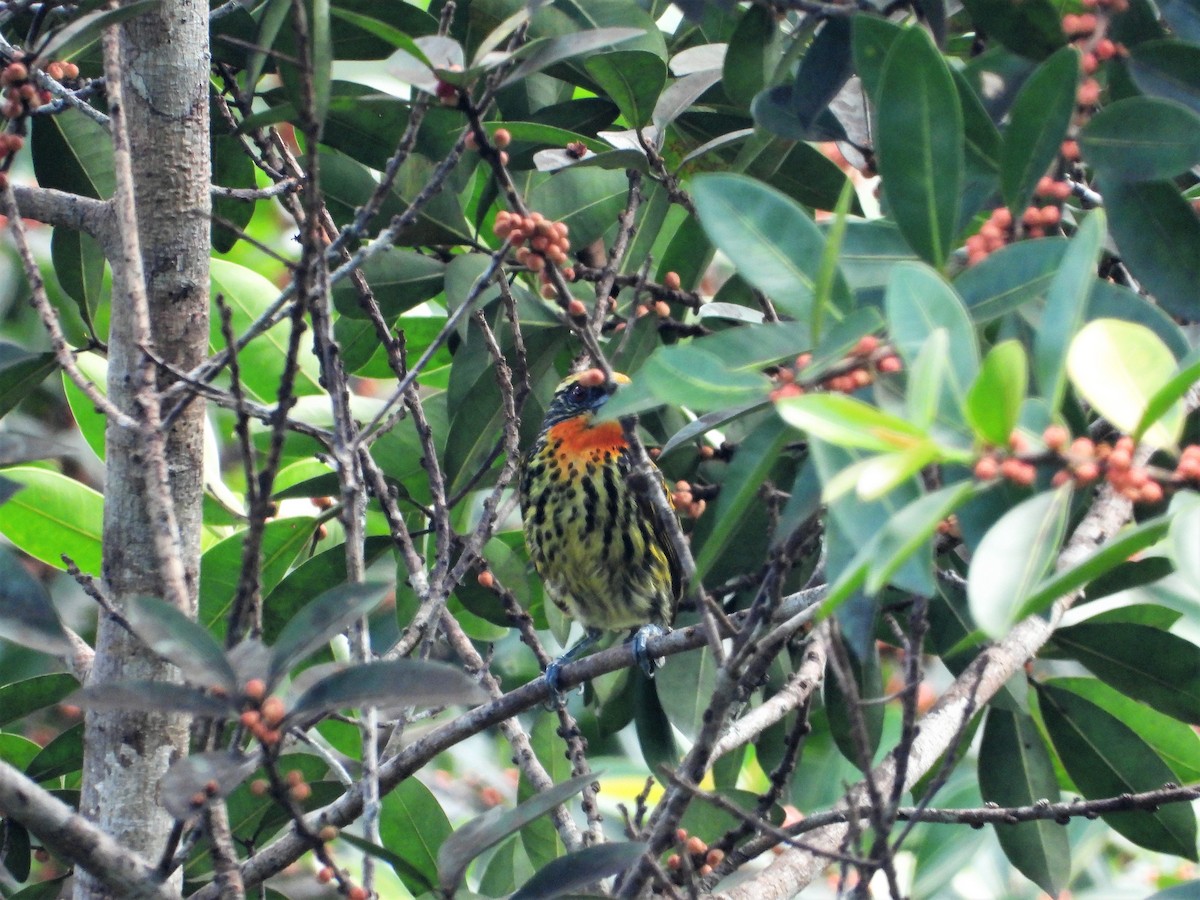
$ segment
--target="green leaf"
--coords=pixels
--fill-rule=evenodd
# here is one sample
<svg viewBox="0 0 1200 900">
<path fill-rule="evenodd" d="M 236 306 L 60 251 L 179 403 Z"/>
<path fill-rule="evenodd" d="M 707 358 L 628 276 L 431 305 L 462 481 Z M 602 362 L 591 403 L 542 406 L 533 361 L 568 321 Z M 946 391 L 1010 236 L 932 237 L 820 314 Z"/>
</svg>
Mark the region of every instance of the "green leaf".
<svg viewBox="0 0 1200 900">
<path fill-rule="evenodd" d="M 369 613 L 392 588 L 386 584 L 367 582 L 345 584 L 323 593 L 297 612 L 280 633 L 273 647 L 268 682 L 273 685 L 297 663 L 350 626 L 353 622 Z"/>
<path fill-rule="evenodd" d="M 1007 207 L 1018 216 L 1030 202 L 1037 182 L 1047 171 L 1057 156 L 1075 108 L 1075 98 L 1080 62 L 1078 53 L 1071 45 L 1060 49 L 1038 66 L 1021 88 L 1012 106 L 1001 152 L 1001 188 Z"/>
<path fill-rule="evenodd" d="M 967 582 L 970 609 L 975 622 L 992 637 L 1003 636 L 1018 619 L 1017 612 L 1055 561 L 1065 529 L 1070 496 L 1068 487 L 1053 491 L 1039 493 L 1009 510 L 985 535 L 972 559 Z"/>
<path fill-rule="evenodd" d="M 527 200 L 531 208 L 539 210 L 549 219 L 566 223 L 569 229 L 572 246 L 584 247 L 601 237 L 615 224 L 617 217 L 624 208 L 628 191 L 628 182 L 624 173 L 593 168 L 569 168 L 556 173 L 534 187 Z"/>
<path fill-rule="evenodd" d="M 318 135 L 328 112 L 330 100 L 333 54 L 330 17 L 330 0 L 310 0 L 310 5 L 307 11 L 309 16 L 309 55 L 311 67 L 310 76 L 313 94 L 312 105 L 312 115 L 318 127 Z"/>
<path fill-rule="evenodd" d="M 1056 678 L 1055 684 L 1069 690 L 1096 705 L 1127 725 L 1153 749 L 1170 767 L 1179 783 L 1186 784 L 1200 780 L 1200 737 L 1193 727 L 1157 711 L 1122 694 L 1098 679 L 1087 677 Z"/>
<path fill-rule="evenodd" d="M 527 76 L 541 71 L 556 63 L 644 35 L 642 29 L 623 27 L 610 27 L 577 32 L 530 42 L 522 48 L 523 59 L 504 79 L 499 85 L 501 89 L 524 80 Z M 665 66 L 662 75 L 665 80 Z"/>
<path fill-rule="evenodd" d="M 637 374 L 637 379 L 650 385 L 653 392 L 662 401 L 687 407 L 697 412 L 707 412 L 740 404 L 764 400 L 771 389 L 770 381 L 760 372 L 730 370 L 720 358 L 704 349 L 701 344 L 681 344 L 659 348 L 652 354 Z M 602 418 L 608 419 L 616 417 L 605 408 Z"/>
<path fill-rule="evenodd" d="M 765 479 L 775 465 L 782 449 L 791 437 L 791 432 L 780 419 L 770 417 L 751 432 L 744 442 L 726 472 L 721 491 L 712 510 L 711 529 L 704 536 L 700 550 L 696 557 L 696 578 L 701 579 L 719 559 L 729 543 L 737 534 Z"/>
<path fill-rule="evenodd" d="M 1065 769 L 1085 799 L 1097 799 L 1159 789 L 1166 783 L 1175 781 L 1175 775 L 1158 754 L 1136 733 L 1114 716 L 1053 680 L 1036 686 L 1043 720 Z M 1188 805 L 1169 804 L 1153 812 L 1134 811 L 1108 814 L 1101 816 L 1109 826 L 1139 846 L 1196 860 L 1196 815 Z"/>
<path fill-rule="evenodd" d="M 38 353 L 29 353 L 12 344 L 0 342 L 0 416 L 4 415 L 29 396 L 57 367 L 56 355 L 52 352 Z"/>
<path fill-rule="evenodd" d="M 389 321 L 441 292 L 446 272 L 446 265 L 434 258 L 408 250 L 392 249 L 389 253 L 375 255 L 364 263 L 360 270 L 367 280 L 382 314 Z M 333 292 L 334 303 L 339 313 L 353 318 L 368 319 L 370 315 L 359 305 L 357 292 L 347 280 L 336 285 Z"/>
<path fill-rule="evenodd" d="M 702 647 L 699 652 L 684 654 L 670 660 L 655 677 L 654 684 L 661 705 L 671 724 L 690 740 L 694 741 L 703 724 L 704 715 L 716 686 L 718 665 L 709 647 Z"/>
<path fill-rule="evenodd" d="M 1057 630 L 1053 637 L 1054 646 L 1065 655 L 1082 663 L 1095 675 L 1126 695 L 1185 722 L 1200 724 L 1200 648 L 1190 641 L 1154 627 L 1132 623 L 1085 623 Z"/>
<path fill-rule="evenodd" d="M 63 673 L 56 673 L 35 676 L 0 686 L 0 728 L 23 718 L 32 713 L 54 705 L 79 687 L 78 683 L 73 676 Z"/>
<path fill-rule="evenodd" d="M 616 104 L 628 123 L 635 128 L 641 128 L 650 122 L 657 101 L 666 83 L 667 71 L 666 63 L 655 53 L 639 50 L 624 50 L 591 57 L 584 64 L 586 71 L 600 86 L 602 95 L 606 96 Z"/>
<path fill-rule="evenodd" d="M 182 821 L 195 815 L 197 811 L 193 799 L 198 793 L 213 798 L 225 798 L 259 767 L 257 755 L 248 756 L 232 755 L 227 750 L 204 753 L 195 753 L 172 764 L 159 783 L 158 799 L 173 817 Z"/>
<path fill-rule="evenodd" d="M 885 195 L 897 225 L 917 254 L 936 268 L 942 268 L 953 242 L 964 175 L 964 126 L 956 88 L 943 58 L 924 29 L 913 27 L 895 39 L 884 64 L 876 104 L 878 119 L 877 148 Z"/>
<path fill-rule="evenodd" d="M 930 492 L 909 503 L 889 519 L 881 532 L 874 556 L 870 563 L 864 591 L 872 597 L 885 587 L 895 572 L 935 534 L 940 523 L 972 495 L 977 488 L 971 481 L 964 481 Z"/>
<path fill-rule="evenodd" d="M 241 577 L 246 531 L 241 531 L 208 548 L 201 558 L 198 622 L 219 637 L 224 637 L 227 616 L 233 607 Z M 316 524 L 316 519 L 304 517 L 277 519 L 265 525 L 261 542 L 258 572 L 260 590 L 267 596 L 286 574 L 302 550 L 310 544 Z"/>
<path fill-rule="evenodd" d="M 441 844 L 437 855 L 438 883 L 447 896 L 452 895 L 461 883 L 470 862 L 483 852 L 572 797 L 597 778 L 597 773 L 588 772 L 534 795 L 511 810 L 493 809 L 461 826 Z"/>
<path fill-rule="evenodd" d="M 1144 181 L 1172 177 L 1186 171 L 1200 159 L 1200 115 L 1175 101 L 1141 97 L 1129 97 L 1104 107 L 1085 125 L 1080 134 L 1080 146 L 1088 163 L 1111 178 L 1124 181 Z"/>
<path fill-rule="evenodd" d="M 1200 46 L 1177 40 L 1155 40 L 1143 42 L 1132 48 L 1127 65 L 1134 82 L 1144 94 L 1185 104 L 1195 112 L 1200 113 Z"/>
<path fill-rule="evenodd" d="M 1005 446 L 1012 432 L 1016 428 L 1021 406 L 1025 398 L 1028 364 L 1023 345 L 1017 340 L 1008 340 L 994 346 L 987 354 L 977 377 L 967 393 L 964 408 L 966 419 L 981 442 L 995 446 Z"/>
<path fill-rule="evenodd" d="M 483 702 L 488 696 L 479 685 L 460 670 L 446 664 L 416 660 L 400 659 L 353 666 L 330 674 L 308 687 L 289 709 L 288 718 L 306 718 L 312 714 L 352 707 L 374 706 L 397 707 L 432 707 Z"/>
<path fill-rule="evenodd" d="M 67 638 L 46 588 L 29 574 L 15 553 L 4 547 L 0 547 L 0 637 L 15 644 L 55 656 L 68 657 L 73 653 L 71 642 Z"/>
<path fill-rule="evenodd" d="M 227 261 L 213 259 L 210 270 L 213 295 L 219 294 L 230 310 L 234 335 L 239 336 L 262 315 L 278 296 L 279 291 L 266 277 L 243 266 Z M 277 395 L 287 360 L 290 322 L 286 318 L 252 341 L 237 354 L 243 388 L 259 401 L 271 403 Z M 318 363 L 311 349 L 311 341 L 301 341 L 298 370 L 293 391 L 300 396 L 321 393 Z M 210 349 L 214 351 L 225 348 L 219 317 L 214 315 L 211 322 Z"/>
<path fill-rule="evenodd" d="M 646 851 L 648 845 L 641 842 L 611 842 L 581 849 L 555 860 L 540 870 L 512 895 L 510 900 L 553 900 L 612 876 L 630 870 Z"/>
<path fill-rule="evenodd" d="M 979 754 L 978 774 L 981 794 L 985 801 L 1004 807 L 1030 806 L 1041 801 L 1058 802 L 1059 792 L 1052 760 L 1034 720 L 1026 714 L 993 707 L 988 712 Z M 1068 882 L 1070 875 L 1070 847 L 1065 829 L 1056 822 L 1041 820 L 995 826 L 995 831 L 1007 858 L 1024 875 L 1052 896 L 1058 896 Z"/>
<path fill-rule="evenodd" d="M 824 237 L 811 218 L 795 201 L 758 181 L 737 174 L 711 174 L 696 177 L 692 183 L 692 195 L 701 224 L 712 243 L 735 263 L 742 278 L 769 296 L 780 310 L 802 321 L 811 321 L 814 286 L 821 265 Z M 847 308 L 847 290 L 839 276 L 834 294 L 840 307 Z"/>
<path fill-rule="evenodd" d="M 1027 596 L 1015 615 L 1017 619 L 1028 615 L 1042 612 L 1056 600 L 1081 588 L 1120 565 L 1134 555 L 1158 542 L 1166 534 L 1168 519 L 1159 518 L 1124 529 L 1075 566 L 1060 572 L 1038 585 L 1037 589 Z"/>
<path fill-rule="evenodd" d="M 884 453 L 907 449 L 925 440 L 927 436 L 925 432 L 898 416 L 894 416 L 856 398 L 841 393 L 819 393 L 785 398 L 775 405 L 781 418 L 791 426 L 836 445 Z"/>
<path fill-rule="evenodd" d="M 1104 197 L 1112 234 L 1122 259 L 1129 267 L 1132 273 L 1168 313 L 1187 320 L 1200 319 L 1200 306 L 1196 286 L 1200 281 L 1200 219 L 1170 181 L 1122 182 L 1106 177 L 1102 173 L 1098 186 Z"/>
<path fill-rule="evenodd" d="M 82 767 L 84 723 L 79 723 L 56 736 L 48 743 L 42 749 L 26 767 L 25 775 L 32 780 L 39 782 L 46 781 L 79 771 Z"/>
<path fill-rule="evenodd" d="M 99 39 L 103 29 L 146 13 L 160 5 L 160 0 L 135 0 L 118 8 L 88 13 L 74 20 L 56 32 L 37 50 L 41 59 L 67 61 Z"/>
<path fill-rule="evenodd" d="M 1200 559 L 1196 552 L 1196 547 L 1200 545 L 1200 503 L 1189 503 L 1185 506 L 1177 498 L 1172 504 L 1168 547 L 1170 556 L 1178 572 L 1186 578 L 1194 585 L 1200 584 Z"/>
<path fill-rule="evenodd" d="M 1049 0 L 1026 0 L 1020 3 L 1013 3 L 1008 0 L 966 0 L 965 5 L 975 26 L 1002 43 L 1007 49 L 1032 59 L 1044 59 L 1064 44 L 1065 39 L 1062 29 L 1059 9 Z M 1072 82 L 1076 78 L 1072 72 Z"/>
<path fill-rule="evenodd" d="M 730 99 L 740 106 L 748 106 L 757 94 L 771 79 L 779 54 L 779 34 L 774 16 L 766 7 L 750 5 L 740 16 L 729 42 L 722 69 L 721 82 Z"/>
<path fill-rule="evenodd" d="M 415 897 L 434 890 L 438 882 L 438 852 L 444 841 L 449 838 L 453 830 L 445 813 L 434 795 L 417 778 L 411 777 L 399 783 L 396 789 L 383 798 L 380 820 L 380 833 L 382 844 L 420 874 L 419 878 L 408 871 L 397 868 L 397 873 Z"/>
<path fill-rule="evenodd" d="M 222 687 L 228 695 L 236 693 L 239 688 L 238 678 L 223 650 L 206 628 L 169 603 L 153 597 L 136 596 L 126 599 L 124 613 L 135 635 L 155 653 L 178 667 L 186 679 L 201 688 Z"/>
<path fill-rule="evenodd" d="M 1046 305 L 1034 341 L 1034 369 L 1041 395 L 1052 410 L 1058 410 L 1064 395 L 1067 378 L 1067 349 L 1083 321 L 1095 278 L 1095 268 L 1105 233 L 1105 219 L 1103 210 L 1096 209 L 1086 218 L 1070 242 L 1060 267 L 1049 285 Z"/>
<path fill-rule="evenodd" d="M 966 269 L 955 280 L 953 285 L 968 307 L 972 320 L 978 324 L 985 324 L 1045 295 L 1059 268 L 1069 242 L 1061 238 L 1048 238 L 1010 244 L 993 253 L 976 265 Z"/>
<path fill-rule="evenodd" d="M 979 352 L 973 326 L 964 305 L 950 285 L 932 269 L 920 262 L 899 262 L 893 267 L 885 298 L 885 307 L 891 339 L 910 370 L 916 364 L 918 355 L 927 338 L 937 329 L 944 329 L 951 349 L 946 384 L 949 394 L 942 408 L 953 415 L 953 422 L 979 369 Z"/>
<path fill-rule="evenodd" d="M 19 492 L 0 507 L 0 532 L 22 551 L 57 569 L 66 569 L 61 555 L 68 555 L 83 572 L 97 576 L 101 574 L 101 537 L 103 529 L 103 498 L 99 493 L 72 479 L 53 471 L 31 467 L 14 467 L 4 470 L 4 478 L 23 487 Z"/>
<path fill-rule="evenodd" d="M 35 175 L 40 186 L 97 199 L 104 199 L 112 195 L 115 183 L 114 178 L 111 140 L 103 127 L 77 110 L 68 109 L 54 116 L 35 116 L 32 120 L 32 159 Z"/>
<path fill-rule="evenodd" d="M 136 710 L 140 712 L 185 712 L 204 717 L 227 719 L 237 716 L 238 708 L 229 700 L 185 684 L 134 680 L 98 684 L 83 688 L 66 698 L 67 703 L 94 710 Z"/>
<path fill-rule="evenodd" d="M 839 750 L 846 759 L 861 770 L 865 771 L 859 752 L 865 750 L 868 765 L 879 749 L 884 723 L 884 710 L 879 700 L 884 695 L 879 653 L 875 643 L 871 641 L 864 660 L 853 654 L 849 654 L 851 675 L 855 683 L 860 704 L 859 710 L 865 727 L 866 748 L 860 748 L 855 738 L 849 708 L 850 700 L 832 666 L 828 665 L 824 681 L 824 706 L 829 719 L 830 731 Z"/>
<path fill-rule="evenodd" d="M 936 328 L 931 332 L 918 352 L 908 375 L 905 403 L 906 418 L 917 427 L 928 430 L 936 418 L 939 400 L 946 386 L 949 361 L 949 346 L 948 332 L 943 328 Z"/>
<path fill-rule="evenodd" d="M 94 327 L 95 315 L 101 303 L 105 258 L 101 247 L 92 236 L 63 227 L 54 228 L 51 240 L 51 257 L 60 286 L 75 302 L 82 318 L 90 327 Z"/>
<path fill-rule="evenodd" d="M 1181 362 L 1179 369 L 1171 378 L 1148 399 L 1145 410 L 1133 433 L 1135 440 L 1140 440 L 1143 434 L 1156 422 L 1170 411 L 1177 407 L 1177 404 L 1200 378 L 1200 354 L 1194 353 Z"/>
<path fill-rule="evenodd" d="M 1152 398 L 1170 382 L 1176 368 L 1174 356 L 1155 334 L 1143 326 L 1112 319 L 1098 319 L 1085 326 L 1075 337 L 1068 352 L 1067 368 L 1076 391 L 1116 427 L 1122 431 L 1133 432 L 1139 428 Z M 1182 433 L 1184 414 L 1183 403 L 1176 401 L 1141 435 L 1142 439 L 1153 446 L 1161 448 L 1174 446 Z"/>
</svg>

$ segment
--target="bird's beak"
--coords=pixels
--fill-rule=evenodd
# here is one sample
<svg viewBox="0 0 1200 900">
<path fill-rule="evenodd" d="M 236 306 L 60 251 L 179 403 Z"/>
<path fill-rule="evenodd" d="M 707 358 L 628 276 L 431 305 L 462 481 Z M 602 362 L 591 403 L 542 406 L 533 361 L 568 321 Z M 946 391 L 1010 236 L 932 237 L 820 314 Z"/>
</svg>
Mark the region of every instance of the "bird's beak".
<svg viewBox="0 0 1200 900">
<path fill-rule="evenodd" d="M 619 386 L 628 385 L 632 383 L 630 378 L 624 374 L 619 372 L 613 372 L 611 378 L 612 384 Z"/>
</svg>

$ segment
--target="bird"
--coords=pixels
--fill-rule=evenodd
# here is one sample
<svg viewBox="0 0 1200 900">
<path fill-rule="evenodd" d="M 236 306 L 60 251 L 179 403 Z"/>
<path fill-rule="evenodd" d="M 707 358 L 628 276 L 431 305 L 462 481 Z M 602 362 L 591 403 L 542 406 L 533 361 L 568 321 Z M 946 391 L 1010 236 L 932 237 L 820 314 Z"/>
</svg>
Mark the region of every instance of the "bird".
<svg viewBox="0 0 1200 900">
<path fill-rule="evenodd" d="M 622 422 L 612 420 L 596 421 L 596 413 L 629 377 L 615 372 L 610 379 L 597 367 L 570 375 L 557 386 L 537 437 L 523 458 L 519 494 L 526 544 L 532 561 L 550 600 L 570 618 L 584 626 L 586 636 L 545 669 L 553 705 L 563 702 L 558 683 L 561 667 L 595 644 L 604 632 L 637 629 L 631 637 L 635 657 L 646 675 L 653 675 L 653 662 L 646 652 L 647 640 L 670 629 L 682 590 L 682 569 L 673 544 L 646 495 L 632 480 L 634 466 Z M 653 467 L 671 503 L 661 471 Z"/>
</svg>

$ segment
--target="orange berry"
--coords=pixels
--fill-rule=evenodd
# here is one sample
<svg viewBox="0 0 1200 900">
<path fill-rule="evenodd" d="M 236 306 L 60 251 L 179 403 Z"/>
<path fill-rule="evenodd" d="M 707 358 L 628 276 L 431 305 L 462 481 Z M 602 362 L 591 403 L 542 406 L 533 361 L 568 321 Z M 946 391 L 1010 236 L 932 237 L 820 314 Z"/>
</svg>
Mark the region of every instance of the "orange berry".
<svg viewBox="0 0 1200 900">
<path fill-rule="evenodd" d="M 567 310 L 569 315 L 573 317 L 581 317 L 587 315 L 587 309 L 584 303 L 580 300 L 576 298 L 572 298 L 568 304 Z"/>
<path fill-rule="evenodd" d="M 7 84 L 11 84 L 25 81 L 28 77 L 28 69 L 23 62 L 12 62 L 5 68 L 0 76 L 0 83 Z"/>
<path fill-rule="evenodd" d="M 293 786 L 302 783 L 304 779 L 303 773 L 294 769 L 287 772 L 285 776 L 285 781 L 289 786 Z"/>
<path fill-rule="evenodd" d="M 1092 34 L 1096 29 L 1098 22 L 1096 15 L 1091 13 L 1085 13 L 1077 16 L 1077 24 L 1080 31 L 1085 34 Z"/>
<path fill-rule="evenodd" d="M 974 468 L 974 474 L 977 479 L 984 481 L 988 481 L 996 478 L 1000 470 L 1000 466 L 997 460 L 991 456 L 984 456 L 977 461 Z"/>
<path fill-rule="evenodd" d="M 1051 425 L 1046 428 L 1043 433 L 1042 438 L 1048 449 L 1056 452 L 1061 450 L 1066 445 L 1070 438 L 1070 434 L 1066 428 L 1060 425 Z"/>
<path fill-rule="evenodd" d="M 272 727 L 277 725 L 282 721 L 286 714 L 286 707 L 283 700 L 277 696 L 273 695 L 265 700 L 262 705 L 262 719 L 265 724 Z"/>
<path fill-rule="evenodd" d="M 705 858 L 706 865 L 714 866 L 719 865 L 723 860 L 725 856 L 725 852 L 718 848 L 714 848 L 709 851 Z"/>
<path fill-rule="evenodd" d="M 796 358 L 795 363 L 796 369 L 802 369 L 809 365 L 812 360 L 812 353 L 810 352 L 800 353 Z"/>
<path fill-rule="evenodd" d="M 654 310 L 656 315 L 660 318 L 669 318 L 671 313 L 669 304 L 664 301 L 660 300 L 655 303 Z"/>
<path fill-rule="evenodd" d="M 903 363 L 898 356 L 892 355 L 882 358 L 877 364 L 878 370 L 883 373 L 895 373 L 901 371 L 903 367 Z"/>
<path fill-rule="evenodd" d="M 487 570 L 482 570 L 477 576 L 477 583 L 482 587 L 486 589 L 492 589 L 495 584 L 495 579 L 493 574 Z"/>
<path fill-rule="evenodd" d="M 64 64 L 64 72 L 65 78 L 69 80 L 77 78 L 79 75 L 79 68 L 75 63 L 69 62 Z"/>
<path fill-rule="evenodd" d="M 509 155 L 507 151 L 501 150 L 498 155 L 499 161 L 502 166 L 508 166 L 510 159 Z"/>
<path fill-rule="evenodd" d="M 532 252 L 527 255 L 525 262 L 526 267 L 532 272 L 536 273 L 542 271 L 546 264 L 546 258 L 538 253 Z"/>
<path fill-rule="evenodd" d="M 1025 464 L 1013 457 L 1010 457 L 1003 460 L 999 467 L 999 471 L 1002 477 L 1014 482 L 1019 482 Z"/>
<path fill-rule="evenodd" d="M 1035 194 L 1041 196 L 1051 196 L 1053 190 L 1054 180 L 1048 176 L 1042 176 L 1037 183 L 1035 190 Z"/>
<path fill-rule="evenodd" d="M 849 373 L 849 376 L 853 381 L 855 388 L 860 388 L 865 387 L 871 384 L 873 380 L 871 373 L 866 368 L 858 368 Z"/>
<path fill-rule="evenodd" d="M 1015 453 L 1023 453 L 1028 451 L 1029 447 L 1029 440 L 1025 434 L 1018 430 L 1013 430 L 1009 436 L 1008 445 Z"/>
<path fill-rule="evenodd" d="M 702 839 L 697 836 L 691 836 L 686 843 L 686 848 L 688 853 L 694 856 L 706 853 L 708 849 L 707 845 Z"/>
<path fill-rule="evenodd" d="M 318 838 L 324 842 L 329 842 L 334 840 L 338 837 L 339 831 L 335 826 L 327 825 L 322 827 L 318 833 Z"/>
<path fill-rule="evenodd" d="M 670 290 L 681 290 L 681 277 L 676 271 L 670 271 L 665 274 L 663 281 L 664 287 Z"/>
<path fill-rule="evenodd" d="M 1036 207 L 1031 206 L 1026 209 L 1022 215 L 1022 222 L 1027 226 L 1036 226 L 1041 224 L 1041 211 Z"/>
<path fill-rule="evenodd" d="M 1076 161 L 1080 159 L 1080 154 L 1077 141 L 1071 140 L 1067 140 L 1062 143 L 1060 147 L 1060 154 L 1066 161 Z"/>
<path fill-rule="evenodd" d="M 266 689 L 265 682 L 261 679 L 255 678 L 247 681 L 243 688 L 243 692 L 246 697 L 252 700 L 259 700 L 265 695 Z"/>
<path fill-rule="evenodd" d="M 702 877 L 706 877 L 711 874 L 713 870 L 713 866 L 706 864 L 700 866 L 698 870 L 698 875 Z"/>
<path fill-rule="evenodd" d="M 1041 208 L 1041 220 L 1043 225 L 1048 226 L 1058 225 L 1061 220 L 1061 213 L 1058 207 L 1052 206 L 1046 206 Z"/>
<path fill-rule="evenodd" d="M 992 211 L 989 221 L 1001 229 L 1008 229 L 1012 224 L 1012 215 L 1010 210 L 1005 207 L 999 207 Z"/>
<path fill-rule="evenodd" d="M 304 802 L 312 795 L 312 789 L 310 785 L 306 783 L 300 783 L 292 786 L 289 790 L 289 794 L 292 799 L 297 802 Z"/>
<path fill-rule="evenodd" d="M 369 895 L 365 888 L 358 886 L 352 886 L 347 892 L 347 900 L 369 900 Z"/>
<path fill-rule="evenodd" d="M 1164 493 L 1161 485 L 1154 481 L 1150 481 L 1141 487 L 1140 503 L 1157 503 L 1162 501 Z"/>
<path fill-rule="evenodd" d="M 334 874 L 333 867 L 325 866 L 318 871 L 316 875 L 317 882 L 321 884 L 326 884 L 333 880 Z"/>
<path fill-rule="evenodd" d="M 851 355 L 862 356 L 868 356 L 878 348 L 880 341 L 875 335 L 866 335 L 859 339 L 859 340 L 851 351 Z"/>
<path fill-rule="evenodd" d="M 1095 454 L 1095 443 L 1089 438 L 1083 436 L 1072 441 L 1068 451 L 1072 456 L 1084 459 L 1091 459 Z"/>
<path fill-rule="evenodd" d="M 1095 52 L 1097 59 L 1104 61 L 1113 58 L 1116 54 L 1116 46 L 1113 41 L 1107 38 L 1103 38 L 1096 43 Z"/>
<path fill-rule="evenodd" d="M 676 871 L 680 869 L 682 865 L 682 860 L 680 854 L 674 853 L 667 858 L 667 867 L 669 870 Z"/>
<path fill-rule="evenodd" d="M 1082 484 L 1088 484 L 1095 481 L 1100 476 L 1099 468 L 1097 464 L 1093 462 L 1085 462 L 1075 467 L 1074 472 L 1077 483 Z"/>
<path fill-rule="evenodd" d="M 253 796 L 263 796 L 267 794 L 269 790 L 269 784 L 267 780 L 263 779 L 255 779 L 250 785 L 250 791 Z"/>
<path fill-rule="evenodd" d="M 1054 487 L 1060 487 L 1072 480 L 1072 473 L 1066 469 L 1062 469 L 1055 473 L 1051 480 L 1051 485 Z"/>
<path fill-rule="evenodd" d="M 512 138 L 511 132 L 507 129 L 503 128 L 498 128 L 493 135 L 493 141 L 497 148 L 503 149 L 510 145 Z"/>
<path fill-rule="evenodd" d="M 45 70 L 46 74 L 52 78 L 61 81 L 65 73 L 65 68 L 61 62 L 53 61 L 46 65 Z"/>
<path fill-rule="evenodd" d="M 1077 103 L 1081 106 L 1094 106 L 1099 100 L 1101 89 L 1098 81 L 1093 78 L 1087 78 L 1078 86 L 1076 97 Z"/>
<path fill-rule="evenodd" d="M 1062 27 L 1064 34 L 1070 36 L 1076 34 L 1079 30 L 1078 21 L 1079 17 L 1074 14 L 1065 14 L 1062 18 Z"/>
<path fill-rule="evenodd" d="M 190 800 L 191 806 L 196 808 L 203 807 L 208 799 L 205 793 L 201 792 L 194 793 Z"/>
</svg>

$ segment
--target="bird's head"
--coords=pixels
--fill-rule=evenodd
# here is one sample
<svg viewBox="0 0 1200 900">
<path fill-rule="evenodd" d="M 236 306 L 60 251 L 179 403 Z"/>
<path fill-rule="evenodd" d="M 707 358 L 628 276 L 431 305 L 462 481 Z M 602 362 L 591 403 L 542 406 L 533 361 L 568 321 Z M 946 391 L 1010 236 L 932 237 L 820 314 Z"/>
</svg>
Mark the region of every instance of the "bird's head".
<svg viewBox="0 0 1200 900">
<path fill-rule="evenodd" d="M 549 425 L 583 415 L 590 415 L 602 406 L 612 395 L 618 386 L 631 383 L 629 378 L 623 374 L 614 372 L 610 381 L 606 379 L 603 370 L 592 368 L 566 377 L 558 386 L 547 410 L 545 424 Z"/>
</svg>

